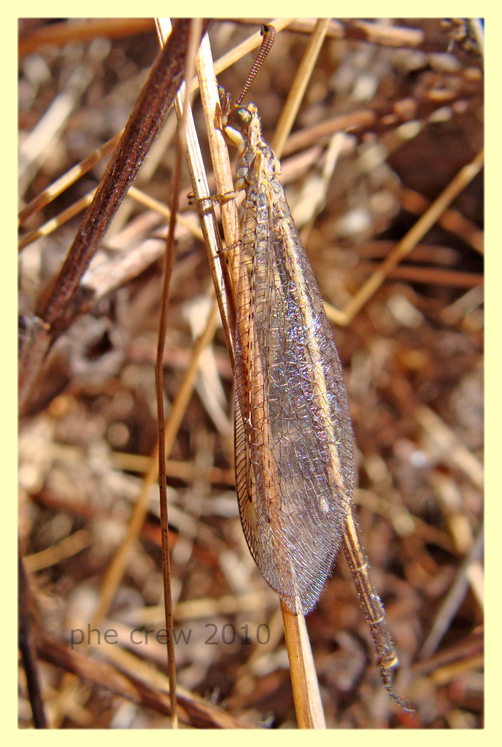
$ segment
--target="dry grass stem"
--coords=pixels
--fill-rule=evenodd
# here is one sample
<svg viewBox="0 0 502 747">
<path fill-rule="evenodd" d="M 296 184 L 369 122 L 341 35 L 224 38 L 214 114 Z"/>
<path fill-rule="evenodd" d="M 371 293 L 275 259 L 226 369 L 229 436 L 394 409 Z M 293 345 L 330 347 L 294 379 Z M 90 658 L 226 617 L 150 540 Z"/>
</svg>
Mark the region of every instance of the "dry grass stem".
<svg viewBox="0 0 502 747">
<path fill-rule="evenodd" d="M 414 704 L 415 714 L 402 713 L 382 687 L 370 632 L 344 558 L 339 559 L 316 607 L 306 619 L 327 729 L 482 729 L 484 725 L 483 420 L 484 321 L 483 316 L 483 64 L 479 31 L 468 19 L 334 19 L 318 25 L 326 33 L 281 155 L 282 183 L 331 318 L 347 384 L 357 447 L 356 515 L 402 666 L 394 687 Z M 85 273 L 77 257 L 77 278 L 54 320 L 43 313 L 81 221 L 76 212 L 95 190 L 159 53 L 153 20 L 20 20 L 19 139 L 22 154 L 19 273 L 20 337 L 27 394 L 19 423 L 19 535 L 27 582 L 20 599 L 24 617 L 19 687 L 19 728 L 47 723 L 51 728 L 171 728 L 162 601 L 161 534 L 157 482 L 154 369 L 160 306 L 162 256 L 171 215 L 167 200 L 175 169 L 174 110 L 105 236 L 88 229 L 96 251 Z M 239 264 L 239 210 L 234 200 L 214 201 L 233 190 L 233 161 L 218 127 L 219 102 L 216 79 L 236 100 L 261 40 L 259 24 L 269 22 L 281 30 L 245 101 L 256 103 L 268 144 L 283 113 L 317 20 L 215 19 L 196 59 L 201 91 L 187 107 L 179 94 L 177 112 L 187 111 L 188 172 L 180 189 L 165 348 L 161 359 L 166 420 L 166 472 L 179 720 L 188 728 L 294 728 L 323 722 L 303 684 L 314 670 L 301 668 L 292 687 L 287 658 L 309 659 L 308 642 L 287 647 L 276 594 L 266 585 L 250 556 L 239 521 L 234 479 L 232 339 L 235 328 L 235 279 Z"/>
</svg>

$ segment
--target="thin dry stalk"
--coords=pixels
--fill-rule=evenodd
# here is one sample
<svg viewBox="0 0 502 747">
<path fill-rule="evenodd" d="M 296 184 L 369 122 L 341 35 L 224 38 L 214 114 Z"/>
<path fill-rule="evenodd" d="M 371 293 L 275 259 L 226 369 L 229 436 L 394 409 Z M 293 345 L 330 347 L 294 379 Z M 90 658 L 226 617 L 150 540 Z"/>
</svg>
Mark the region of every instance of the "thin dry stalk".
<svg viewBox="0 0 502 747">
<path fill-rule="evenodd" d="M 287 100 L 278 122 L 271 146 L 278 159 L 282 156 L 284 146 L 289 136 L 305 93 L 306 89 L 311 77 L 330 23 L 329 19 L 319 19 L 313 31 L 298 70 Z"/>
<path fill-rule="evenodd" d="M 290 670 L 297 716 L 299 728 L 325 728 L 325 723 L 319 689 L 305 621 L 302 615 L 293 615 L 281 602 L 281 610 L 283 617 L 286 645 L 290 661 Z M 218 193 L 224 195 L 233 191 L 233 185 L 227 148 L 221 130 L 215 127 L 219 109 L 218 85 L 213 70 L 214 70 L 208 39 L 200 50 L 198 69 L 202 102 L 204 107 L 206 123 L 208 130 Z M 240 255 L 240 232 L 238 228 L 234 201 L 222 204 L 222 218 L 227 246 L 235 248 L 227 251 L 232 255 L 229 261 L 232 265 L 232 282 L 227 281 L 225 297 L 232 299 L 232 309 L 235 302 L 235 296 L 240 270 L 240 262 L 244 260 Z M 228 350 L 232 357 L 235 344 L 236 323 L 227 319 L 225 325 L 230 331 L 233 346 Z M 233 368 L 236 363 L 232 360 Z"/>
<path fill-rule="evenodd" d="M 482 439 L 483 328 L 481 179 L 478 174 L 439 218 L 335 337 L 347 380 L 358 449 L 360 487 L 354 496 L 372 567 L 403 667 L 396 688 L 409 696 L 418 710 L 411 719 L 394 707 L 381 687 L 369 633 L 343 559 L 338 565 L 308 623 L 311 643 L 322 688 L 327 725 L 343 728 L 394 728 L 475 729 L 483 727 L 483 568 L 477 555 L 482 517 Z M 92 310 L 58 339 L 20 424 L 20 537 L 33 592 L 42 612 L 34 630 L 46 713 L 51 727 L 169 727 L 169 689 L 158 645 L 127 646 L 130 630 L 162 629 L 159 510 L 152 498 L 157 470 L 150 461 L 155 439 L 152 413 L 154 331 L 159 284 L 156 263 L 163 250 L 168 209 L 160 206 L 173 161 L 168 150 L 151 179 L 134 197 L 134 208 L 122 230 L 101 243 L 100 256 L 83 282 L 92 292 Z M 482 145 L 482 66 L 456 33 L 453 44 L 438 20 L 371 22 L 346 19 L 329 23 L 326 40 L 293 133 L 284 147 L 282 170 L 296 224 L 310 227 L 308 252 L 325 299 L 342 311 L 465 165 L 474 160 Z M 176 629 L 191 632 L 190 644 L 178 646 L 180 721 L 199 728 L 240 728 L 235 712 L 249 725 L 295 725 L 295 712 L 285 660 L 282 625 L 275 598 L 250 562 L 235 511 L 229 414 L 232 376 L 221 333 L 195 366 L 184 404 L 175 404 L 171 455 L 167 465 L 171 541 L 185 554 L 176 561 Z M 59 230 L 32 243 L 20 255 L 20 300 L 27 320 L 71 241 L 69 229 L 53 218 L 95 186 L 100 177 L 91 172 L 49 204 L 52 183 L 122 127 L 157 43 L 151 36 L 92 45 L 104 58 L 94 58 L 90 88 L 59 134 L 25 197 L 44 208 L 24 219 L 22 241 L 32 240 L 45 222 Z M 166 399 L 172 403 L 191 360 L 190 347 L 201 331 L 191 332 L 184 314 L 211 288 L 202 247 L 187 237 L 196 223 L 195 212 L 176 233 L 180 251 L 173 269 L 172 310 L 165 353 Z M 75 49 L 87 59 L 91 45 L 79 44 L 93 23 L 73 22 L 44 28 L 70 47 L 46 51 L 26 36 L 30 57 L 20 60 L 20 138 L 29 135 L 71 75 Z M 280 64 L 267 61 L 249 97 L 258 105 L 267 142 L 282 110 L 314 21 L 298 19 L 277 40 Z M 193 191 L 209 241 L 223 319 L 232 317 L 224 276 L 231 251 L 220 247 L 210 195 L 234 188 L 205 186 L 195 165 L 198 192 Z M 70 629 L 85 629 L 99 603 L 103 628 L 119 631 L 119 645 L 70 649 Z M 242 39 L 244 22 L 215 21 L 210 31 L 219 56 Z M 204 645 L 212 625 L 238 634 L 234 645 Z M 335 132 L 351 130 L 339 151 L 332 180 L 327 145 Z M 219 77 L 227 89 L 237 93 L 246 71 L 237 64 Z M 20 724 L 31 728 L 24 674 L 21 670 Z M 416 661 L 430 635 L 437 650 L 428 659 Z M 203 389 L 211 380 L 221 389 L 213 399 Z M 73 689 L 65 689 L 64 671 L 77 675 Z M 255 633 L 260 624 L 271 636 L 257 643 Z M 116 20 L 102 29 L 124 34 Z M 23 339 L 44 324 L 35 319 Z M 86 334 L 98 324 L 102 338 Z M 49 71 L 50 80 L 36 77 L 40 70 Z M 57 630 L 57 642 L 42 631 Z M 363 214 L 367 222 L 346 221 Z M 139 199 L 148 209 L 138 215 Z M 218 697 L 226 712 L 212 704 Z"/>
<path fill-rule="evenodd" d="M 342 325 L 350 324 L 354 317 L 375 293 L 398 263 L 412 251 L 420 240 L 430 229 L 459 194 L 475 177 L 483 167 L 484 159 L 484 150 L 481 150 L 469 165 L 465 165 L 444 191 L 419 219 L 408 233 L 388 256 L 381 266 L 369 279 L 342 311 L 330 310 L 327 314 L 332 321 Z"/>
</svg>

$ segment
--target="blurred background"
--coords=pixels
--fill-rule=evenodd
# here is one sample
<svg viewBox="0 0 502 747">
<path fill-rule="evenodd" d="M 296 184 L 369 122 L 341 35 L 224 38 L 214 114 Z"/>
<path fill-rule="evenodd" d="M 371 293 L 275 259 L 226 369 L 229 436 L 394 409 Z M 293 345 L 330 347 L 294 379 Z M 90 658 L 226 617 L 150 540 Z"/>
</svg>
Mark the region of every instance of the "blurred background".
<svg viewBox="0 0 502 747">
<path fill-rule="evenodd" d="M 368 628 L 345 559 L 341 556 L 316 608 L 307 619 L 328 728 L 483 728 L 483 176 L 480 172 L 349 320 L 333 327 L 348 389 L 357 447 L 358 478 L 354 499 L 376 586 L 381 594 L 402 664 L 395 687 L 415 705 L 415 715 L 399 711 L 382 686 Z M 113 562 L 120 550 L 156 444 L 154 369 L 166 219 L 159 211 L 127 197 L 82 283 L 95 291 L 95 303 L 58 339 L 21 416 L 19 433 L 20 481 L 19 520 L 20 542 L 33 595 L 44 700 L 51 725 L 66 728 L 170 728 L 165 703 L 159 693 L 165 686 L 161 562 L 158 487 L 151 488 L 147 513 L 99 628 L 116 632 L 113 645 L 84 646 L 75 630 L 87 638 Z M 338 310 L 346 309 L 428 207 L 483 147 L 483 64 L 476 28 L 463 19 L 380 20 L 331 22 L 281 163 L 288 199 L 326 303 Z M 294 728 L 296 723 L 278 600 L 252 562 L 241 529 L 234 487 L 232 375 L 221 327 L 199 358 L 197 379 L 167 461 L 179 683 L 187 692 L 185 725 Z M 123 129 L 159 49 L 153 21 L 20 20 L 19 94 L 20 209 Z M 186 223 L 178 224 L 164 365 L 166 410 L 171 410 L 211 307 L 213 293 L 204 244 L 195 233 L 199 219 L 186 198 L 191 187 L 187 176 L 180 200 Z M 96 188 L 109 155 L 22 224 L 19 278 L 20 336 L 28 336 L 35 304 L 61 266 L 82 214 L 33 241 L 30 235 Z M 281 33 L 246 99 L 258 105 L 265 139 L 270 143 L 315 22 L 298 20 Z M 134 184 L 140 191 L 166 205 L 174 161 L 175 116 L 173 111 Z M 214 20 L 209 33 L 215 60 L 256 31 L 263 20 Z M 219 75 L 219 82 L 237 98 L 255 56 L 250 53 Z M 20 666 L 19 726 L 32 726 L 24 672 Z M 114 667 L 132 682 L 136 676 L 152 690 L 141 697 L 111 679 Z M 193 112 L 211 173 L 203 116 L 196 97 Z"/>
</svg>

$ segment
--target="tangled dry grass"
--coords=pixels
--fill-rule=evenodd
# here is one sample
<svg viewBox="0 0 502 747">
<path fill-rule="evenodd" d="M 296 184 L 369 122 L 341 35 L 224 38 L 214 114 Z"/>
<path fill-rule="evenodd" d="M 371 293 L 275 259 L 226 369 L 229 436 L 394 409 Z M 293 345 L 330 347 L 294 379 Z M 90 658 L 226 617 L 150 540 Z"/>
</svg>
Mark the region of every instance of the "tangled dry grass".
<svg viewBox="0 0 502 747">
<path fill-rule="evenodd" d="M 346 376 L 357 443 L 358 483 L 355 499 L 377 587 L 381 593 L 403 665 L 396 686 L 415 704 L 415 715 L 400 713 L 381 686 L 368 631 L 345 561 L 341 559 L 308 623 L 328 727 L 482 728 L 483 724 L 482 464 L 483 454 L 483 179 L 479 174 L 346 324 L 334 330 Z M 113 560 L 120 551 L 156 443 L 154 367 L 166 217 L 128 197 L 122 205 L 86 278 L 99 297 L 56 343 L 20 419 L 20 543 L 32 591 L 44 702 L 51 725 L 68 728 L 169 727 L 164 651 L 159 517 L 156 490 L 152 488 L 148 511 L 100 627 L 87 648 L 79 637 L 86 639 Z M 424 212 L 481 149 L 483 140 L 483 62 L 473 39 L 456 23 L 455 36 L 438 19 L 387 23 L 332 22 L 281 164 L 290 202 L 325 300 L 340 310 L 346 307 Z M 242 536 L 234 490 L 232 419 L 232 375 L 220 328 L 199 359 L 197 380 L 169 455 L 168 474 L 178 671 L 183 722 L 193 726 L 294 727 L 296 723 L 277 599 L 256 570 Z M 21 207 L 122 129 L 158 50 L 153 24 L 115 22 L 96 28 L 81 20 L 55 26 L 22 20 L 19 92 Z M 203 243 L 193 233 L 197 215 L 182 198 L 187 225 L 178 225 L 165 360 L 165 394 L 169 415 L 213 300 Z M 309 23 L 298 22 L 281 34 L 250 95 L 260 111 L 265 135 L 270 142 L 308 39 Z M 25 336 L 35 305 L 61 264 L 79 221 L 78 217 L 29 245 L 20 253 L 20 312 Z M 172 114 L 134 186 L 165 204 L 174 160 Z M 107 158 L 23 224 L 22 237 L 54 218 L 97 186 Z M 215 59 L 256 30 L 253 25 L 223 19 L 212 24 L 210 35 Z M 218 76 L 224 88 L 238 93 L 249 68 L 249 56 Z M 24 674 L 20 669 L 20 726 L 32 724 Z M 333 178 L 324 179 L 333 147 L 338 148 Z M 196 123 L 204 138 L 203 116 L 195 103 Z M 334 134 L 342 127 L 348 133 L 333 146 Z"/>
</svg>

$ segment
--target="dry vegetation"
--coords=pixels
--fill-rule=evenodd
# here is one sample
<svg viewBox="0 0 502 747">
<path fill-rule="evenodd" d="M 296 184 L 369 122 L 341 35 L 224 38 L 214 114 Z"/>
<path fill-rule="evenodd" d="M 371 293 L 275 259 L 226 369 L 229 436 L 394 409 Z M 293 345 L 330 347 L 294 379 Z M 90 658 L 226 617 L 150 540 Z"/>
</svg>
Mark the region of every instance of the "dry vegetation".
<svg viewBox="0 0 502 747">
<path fill-rule="evenodd" d="M 417 708 L 412 716 L 399 711 L 381 685 L 368 630 L 345 560 L 341 558 L 315 610 L 307 619 L 328 727 L 481 728 L 483 724 L 482 460 L 483 456 L 483 176 L 479 174 L 347 324 L 333 328 L 348 387 L 357 445 L 358 483 L 355 500 L 376 584 L 382 595 L 402 663 L 396 686 Z M 72 629 L 88 629 L 126 532 L 156 441 L 154 374 L 165 216 L 127 197 L 99 250 L 88 282 L 98 296 L 55 345 L 20 419 L 20 542 L 31 585 L 35 639 L 48 718 L 55 728 L 169 727 L 164 647 L 144 631 L 163 629 L 160 538 L 157 490 L 152 488 L 149 509 L 100 627 L 117 635 L 92 647 L 70 646 Z M 405 21 L 372 32 L 356 23 L 332 24 L 281 163 L 292 210 L 308 251 L 325 300 L 342 310 L 427 208 L 483 146 L 483 64 L 474 44 L 460 34 L 448 51 L 449 31 L 438 21 Z M 176 647 L 183 723 L 198 726 L 294 727 L 296 723 L 277 599 L 253 565 L 240 528 L 233 476 L 232 376 L 221 328 L 201 356 L 198 378 L 169 455 L 168 472 L 176 632 L 191 637 Z M 158 49 L 153 23 L 124 26 L 119 21 L 88 33 L 86 22 L 65 23 L 57 40 L 47 45 L 38 36 L 56 27 L 32 20 L 20 23 L 19 125 L 22 153 L 20 207 L 123 128 Z M 169 414 L 211 305 L 212 290 L 204 245 L 185 225 L 178 225 L 165 360 L 165 394 Z M 305 25 L 281 33 L 248 98 L 258 104 L 266 139 L 271 139 L 308 38 Z M 48 236 L 29 244 L 20 255 L 21 336 L 27 336 L 36 302 L 61 265 L 79 221 L 78 216 Z M 172 114 L 134 186 L 166 204 L 174 159 Z M 21 237 L 55 217 L 96 186 L 109 156 L 23 225 Z M 215 59 L 258 28 L 232 21 L 217 21 L 209 30 Z M 352 132 L 339 143 L 339 160 L 316 209 L 331 136 L 337 128 L 315 129 L 343 115 Z M 221 84 L 236 96 L 250 67 L 249 55 L 219 76 Z M 24 671 L 20 668 L 20 725 L 32 725 Z M 196 212 L 187 205 L 188 179 L 182 195 L 183 212 L 197 225 Z M 195 117 L 204 146 L 204 120 L 196 100 Z M 47 122 L 51 105 L 58 115 Z"/>
</svg>

